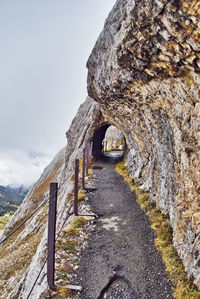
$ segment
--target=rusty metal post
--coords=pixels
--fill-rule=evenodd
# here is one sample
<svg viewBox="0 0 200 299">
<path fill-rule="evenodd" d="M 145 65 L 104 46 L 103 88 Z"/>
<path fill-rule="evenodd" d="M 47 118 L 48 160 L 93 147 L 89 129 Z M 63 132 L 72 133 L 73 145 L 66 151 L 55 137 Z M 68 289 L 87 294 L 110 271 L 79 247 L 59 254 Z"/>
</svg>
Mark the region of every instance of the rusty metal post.
<svg viewBox="0 0 200 299">
<path fill-rule="evenodd" d="M 86 188 L 85 187 L 85 153 L 86 151 L 84 147 L 83 154 L 83 159 L 82 174 L 82 189 Z"/>
<path fill-rule="evenodd" d="M 88 174 L 89 165 L 90 161 L 90 144 L 89 142 L 87 146 L 86 159 L 86 173 Z"/>
<path fill-rule="evenodd" d="M 93 143 L 93 142 L 91 140 L 90 147 L 90 161 L 92 157 Z"/>
<path fill-rule="evenodd" d="M 50 183 L 50 195 L 49 204 L 48 223 L 48 247 L 47 266 L 47 278 L 48 284 L 51 289 L 55 289 L 54 279 L 55 277 L 55 245 L 56 225 L 56 219 L 57 205 L 57 201 L 58 183 Z"/>
<path fill-rule="evenodd" d="M 79 159 L 76 159 L 75 162 L 75 176 L 74 191 L 74 215 L 77 216 L 78 216 L 78 185 L 79 169 Z"/>
</svg>

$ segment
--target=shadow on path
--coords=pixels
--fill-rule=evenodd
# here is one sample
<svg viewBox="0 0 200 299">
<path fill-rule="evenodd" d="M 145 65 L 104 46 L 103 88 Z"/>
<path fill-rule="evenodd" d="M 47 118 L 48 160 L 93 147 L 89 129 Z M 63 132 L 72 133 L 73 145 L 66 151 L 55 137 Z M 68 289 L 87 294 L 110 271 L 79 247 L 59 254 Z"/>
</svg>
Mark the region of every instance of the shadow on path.
<svg viewBox="0 0 200 299">
<path fill-rule="evenodd" d="M 154 245 L 154 233 L 150 226 L 148 218 L 140 209 L 136 202 L 136 195 L 130 191 L 129 186 L 124 182 L 122 177 L 115 171 L 115 163 L 109 160 L 109 164 L 104 161 L 96 163 L 97 169 L 93 169 L 93 179 L 97 190 L 89 195 L 89 203 L 93 212 L 100 216 L 95 220 L 96 224 L 91 233 L 87 248 L 82 253 L 80 259 L 80 266 L 78 274 L 78 282 L 83 286 L 84 290 L 79 297 L 83 299 L 98 299 L 102 298 L 113 299 L 140 298 L 151 299 L 172 298 L 172 287 L 167 277 L 163 263 L 160 254 L 156 249 Z"/>
</svg>

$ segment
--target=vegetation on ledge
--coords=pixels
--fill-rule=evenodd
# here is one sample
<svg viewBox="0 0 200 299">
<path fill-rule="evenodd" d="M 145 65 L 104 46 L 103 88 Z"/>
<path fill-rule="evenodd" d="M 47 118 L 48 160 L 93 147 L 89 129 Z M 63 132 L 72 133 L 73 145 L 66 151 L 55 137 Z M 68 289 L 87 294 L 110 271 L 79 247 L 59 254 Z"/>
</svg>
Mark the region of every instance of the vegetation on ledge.
<svg viewBox="0 0 200 299">
<path fill-rule="evenodd" d="M 138 184 L 135 184 L 133 178 L 129 177 L 129 172 L 127 166 L 125 165 L 125 161 L 122 161 L 117 164 L 116 168 L 117 172 L 123 176 L 125 181 L 128 183 L 132 191 L 134 191 L 137 195 L 137 202 L 150 218 L 151 228 L 156 232 L 155 245 L 161 253 L 164 264 L 168 273 L 169 280 L 171 280 L 174 285 L 174 297 L 178 299 L 183 299 L 181 298 L 190 299 L 196 299 L 200 298 L 200 294 L 196 286 L 190 281 L 188 279 L 182 262 L 173 246 L 173 232 L 170 223 L 169 217 L 162 214 L 160 210 L 156 208 L 155 204 L 149 201 L 149 194 L 140 189 Z"/>
<path fill-rule="evenodd" d="M 81 246 L 87 235 L 84 232 L 84 228 L 87 224 L 87 220 L 83 216 L 73 217 L 71 223 L 67 227 L 62 229 L 60 236 L 56 241 L 56 261 L 57 265 L 55 271 L 55 277 L 56 285 L 60 285 L 56 290 L 52 290 L 48 287 L 45 291 L 39 298 L 53 298 L 58 299 L 65 298 L 69 298 L 77 293 L 65 287 L 67 284 L 71 284 L 71 280 L 73 276 L 72 274 L 77 267 L 77 262 L 76 257 L 80 254 L 80 250 Z"/>
<path fill-rule="evenodd" d="M 0 216 L 0 232 L 2 229 L 3 231 L 5 227 L 8 222 L 11 218 L 12 217 L 12 213 L 8 213 L 3 216 Z"/>
<path fill-rule="evenodd" d="M 26 195 L 28 191 L 28 189 L 27 189 L 22 186 L 18 188 L 13 188 L 9 186 L 0 186 L 0 216 L 8 215 L 12 215 L 17 210 L 19 206 L 22 202 Z M 2 224 L 0 230 L 3 229 L 4 227 L 2 228 Z"/>
</svg>

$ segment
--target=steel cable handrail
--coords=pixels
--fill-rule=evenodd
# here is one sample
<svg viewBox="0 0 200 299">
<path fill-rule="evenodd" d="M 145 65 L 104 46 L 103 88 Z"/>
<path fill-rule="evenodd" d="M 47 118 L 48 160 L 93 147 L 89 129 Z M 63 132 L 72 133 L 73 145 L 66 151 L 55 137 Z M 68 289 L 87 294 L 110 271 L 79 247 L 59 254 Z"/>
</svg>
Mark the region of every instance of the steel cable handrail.
<svg viewBox="0 0 200 299">
<path fill-rule="evenodd" d="M 40 276 L 46 264 L 50 254 L 53 252 L 51 250 L 47 256 L 38 274 L 35 281 L 34 282 L 32 287 L 26 299 L 28 299 L 30 296 Z M 57 239 L 58 239 L 60 235 L 64 225 L 66 222 L 67 221 L 64 221 L 56 237 L 55 241 L 57 241 Z M 60 188 L 62 186 L 61 184 Z M 60 189 L 59 187 L 58 190 Z"/>
<path fill-rule="evenodd" d="M 0 241 L 0 245 L 2 244 L 9 238 L 20 228 L 36 213 L 40 208 L 46 204 L 49 199 L 49 198 L 45 200 L 35 211 L 31 214 L 18 226 L 2 240 Z"/>
<path fill-rule="evenodd" d="M 26 299 L 28 299 L 30 296 L 40 276 L 46 264 L 49 257 L 52 252 L 52 249 L 47 256 L 36 278 L 36 279 L 33 284 Z M 49 198 L 50 200 L 51 196 L 52 196 L 56 193 L 69 178 L 72 175 L 70 174 L 67 178 L 59 187 Z M 65 221 L 64 221 L 56 237 L 55 241 L 57 240 L 60 235 L 64 225 L 67 222 Z M 60 214 L 61 216 L 61 213 Z M 59 219 L 59 216 L 58 217 Z"/>
<path fill-rule="evenodd" d="M 70 178 L 71 174 L 71 172 L 68 176 L 62 183 L 57 190 L 48 197 L 34 212 L 30 215 L 16 228 L 8 235 L 2 240 L 0 241 L 0 245 L 2 244 L 8 239 L 20 228 L 32 217 L 35 213 L 49 201 L 51 197 L 55 195 L 69 178 Z M 27 297 L 27 299 L 29 298 L 40 276 L 51 253 L 50 251 L 45 260 L 45 261 L 42 266 L 37 276 L 35 281 L 34 282 L 33 286 L 31 288 Z M 64 221 L 57 236 L 55 240 L 56 241 L 60 235 L 61 232 L 63 227 L 66 222 L 67 221 Z"/>
<path fill-rule="evenodd" d="M 47 198 L 35 211 L 31 214 L 20 224 L 10 233 L 2 240 L 0 241 L 0 245 L 2 244 L 8 239 L 19 229 L 32 217 L 35 213 L 49 201 L 51 197 L 55 195 L 56 191 L 53 194 Z M 67 178 L 59 187 L 57 191 L 60 189 L 69 178 L 72 175 L 70 174 Z"/>
</svg>

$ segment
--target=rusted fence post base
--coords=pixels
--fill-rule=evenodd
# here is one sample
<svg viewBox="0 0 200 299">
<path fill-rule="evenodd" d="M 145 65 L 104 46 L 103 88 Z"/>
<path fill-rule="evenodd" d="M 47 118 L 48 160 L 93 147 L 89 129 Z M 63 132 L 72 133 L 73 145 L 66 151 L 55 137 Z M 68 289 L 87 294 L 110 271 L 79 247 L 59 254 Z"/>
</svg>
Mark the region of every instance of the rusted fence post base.
<svg viewBox="0 0 200 299">
<path fill-rule="evenodd" d="M 92 158 L 93 145 L 93 142 L 91 140 L 90 147 L 90 162 Z"/>
<path fill-rule="evenodd" d="M 56 225 L 56 220 L 57 202 L 57 198 L 58 184 L 56 183 L 50 183 L 50 194 L 49 205 L 48 224 L 48 247 L 47 266 L 47 278 L 48 284 L 51 289 L 55 289 L 56 287 L 54 283 L 55 273 L 55 245 Z"/>
<path fill-rule="evenodd" d="M 49 208 L 48 223 L 48 240 L 47 271 L 47 279 L 49 287 L 54 290 L 56 289 L 63 288 L 69 289 L 75 291 L 81 291 L 83 290 L 82 286 L 76 285 L 69 285 L 63 286 L 55 285 L 55 245 L 56 237 L 55 239 L 56 233 L 56 218 L 57 206 L 57 202 L 58 184 L 56 183 L 51 183 L 50 186 Z M 79 166 L 79 160 L 76 160 L 76 165 L 78 164 Z"/>
<path fill-rule="evenodd" d="M 88 174 L 90 159 L 90 142 L 87 146 L 86 157 L 86 173 Z"/>
<path fill-rule="evenodd" d="M 84 191 L 85 185 L 85 152 L 86 152 L 84 147 L 83 154 L 83 158 L 82 173 L 82 188 Z"/>
<path fill-rule="evenodd" d="M 79 169 L 79 161 L 77 158 L 75 161 L 75 175 L 74 190 L 74 215 L 77 216 L 78 216 L 78 185 Z"/>
</svg>

